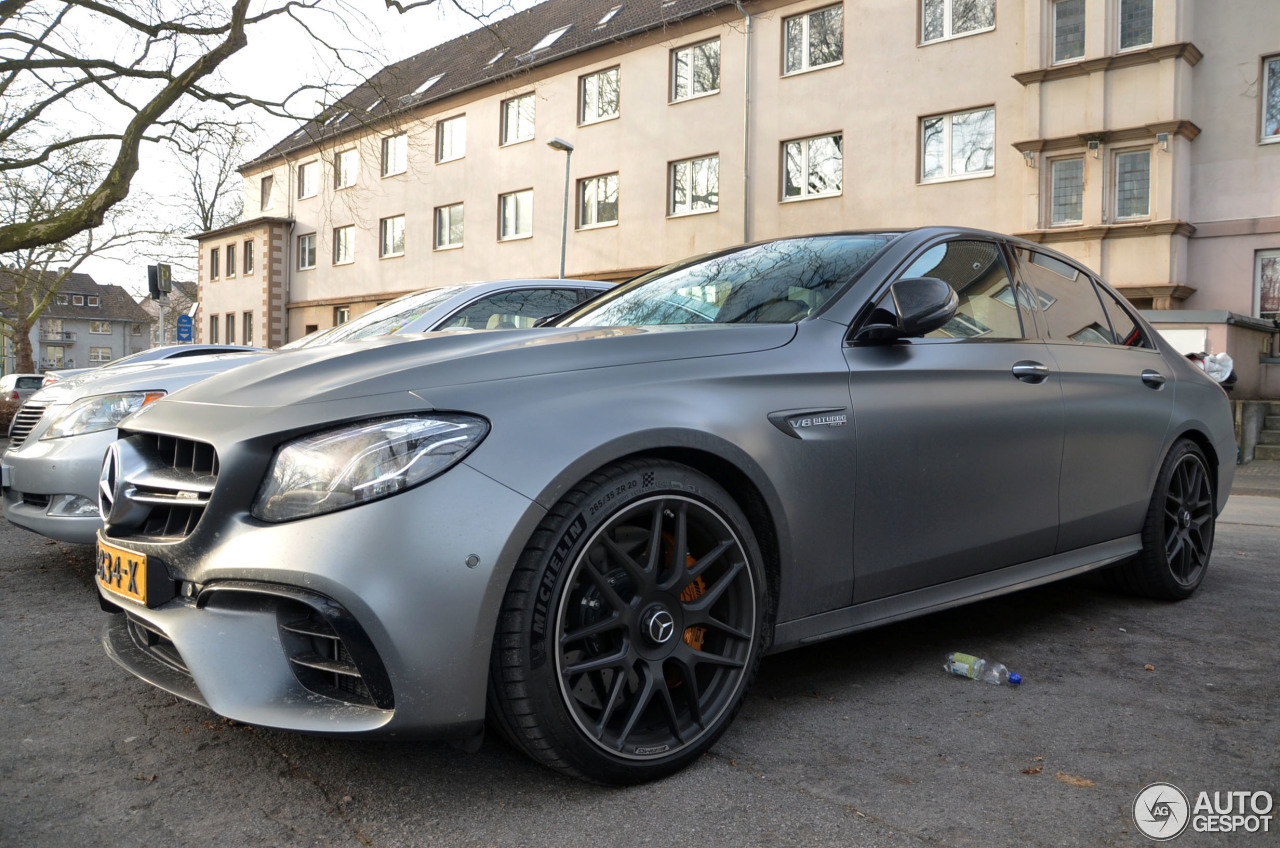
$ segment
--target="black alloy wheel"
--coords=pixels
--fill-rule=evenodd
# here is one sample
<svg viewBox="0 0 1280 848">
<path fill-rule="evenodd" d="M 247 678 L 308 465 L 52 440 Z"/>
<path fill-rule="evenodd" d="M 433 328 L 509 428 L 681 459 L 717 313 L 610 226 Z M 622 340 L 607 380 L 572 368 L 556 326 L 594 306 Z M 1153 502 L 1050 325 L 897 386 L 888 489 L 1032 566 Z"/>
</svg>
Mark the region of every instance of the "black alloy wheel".
<svg viewBox="0 0 1280 848">
<path fill-rule="evenodd" d="M 1167 455 L 1156 483 L 1143 531 L 1143 552 L 1116 570 L 1117 581 L 1122 588 L 1149 597 L 1168 600 L 1180 600 L 1191 596 L 1203 580 L 1212 552 L 1216 518 L 1216 500 L 1210 467 L 1200 448 L 1190 441 L 1183 440 L 1176 443 Z"/>
<path fill-rule="evenodd" d="M 504 735 L 542 762 L 572 774 L 605 783 L 635 783 L 671 773 L 706 751 L 732 719 L 758 666 L 768 604 L 761 558 L 744 515 L 719 485 L 692 469 L 665 463 L 627 463 L 592 476 L 547 517 L 552 544 L 528 549 L 508 592 L 495 648 L 491 705 Z"/>
</svg>

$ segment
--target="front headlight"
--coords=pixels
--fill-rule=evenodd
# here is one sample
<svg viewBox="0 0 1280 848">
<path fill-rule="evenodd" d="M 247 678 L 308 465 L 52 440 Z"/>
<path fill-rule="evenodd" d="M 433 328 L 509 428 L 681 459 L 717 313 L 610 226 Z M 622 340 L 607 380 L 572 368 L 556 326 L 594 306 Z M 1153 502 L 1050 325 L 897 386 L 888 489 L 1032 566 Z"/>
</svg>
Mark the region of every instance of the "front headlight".
<svg viewBox="0 0 1280 848">
<path fill-rule="evenodd" d="M 164 391 L 147 391 L 105 395 L 82 398 L 69 406 L 48 428 L 40 439 L 53 439 L 86 434 L 114 428 L 126 416 L 166 395 Z"/>
<path fill-rule="evenodd" d="M 437 476 L 461 460 L 484 438 L 490 428 L 487 421 L 477 417 L 452 413 L 398 416 L 356 423 L 306 436 L 279 447 L 252 510 L 253 516 L 263 521 L 278 522 L 331 512 L 395 494 Z"/>
</svg>

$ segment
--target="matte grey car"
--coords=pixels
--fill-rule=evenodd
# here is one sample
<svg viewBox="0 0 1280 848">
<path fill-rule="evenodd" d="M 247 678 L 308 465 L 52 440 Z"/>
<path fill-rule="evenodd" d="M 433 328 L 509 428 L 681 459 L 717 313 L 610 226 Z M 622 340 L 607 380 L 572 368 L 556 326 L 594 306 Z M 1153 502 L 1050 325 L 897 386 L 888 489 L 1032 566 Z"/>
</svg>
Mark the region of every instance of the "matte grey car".
<svg viewBox="0 0 1280 848">
<path fill-rule="evenodd" d="M 1111 565 L 1114 582 L 1153 598 L 1184 599 L 1203 581 L 1233 472 L 1233 430 L 1224 391 L 1159 338 L 1120 297 L 1085 268 L 1036 244 L 975 230 L 935 228 L 786 239 L 738 248 L 672 265 L 626 284 L 538 330 L 401 339 L 295 351 L 213 378 L 156 402 L 125 420 L 103 468 L 98 585 L 108 618 L 106 651 L 133 674 L 240 722 L 333 735 L 453 736 L 476 742 L 486 720 L 534 759 L 568 774 L 611 784 L 654 779 L 684 766 L 711 746 L 736 713 L 763 654 Z"/>
</svg>

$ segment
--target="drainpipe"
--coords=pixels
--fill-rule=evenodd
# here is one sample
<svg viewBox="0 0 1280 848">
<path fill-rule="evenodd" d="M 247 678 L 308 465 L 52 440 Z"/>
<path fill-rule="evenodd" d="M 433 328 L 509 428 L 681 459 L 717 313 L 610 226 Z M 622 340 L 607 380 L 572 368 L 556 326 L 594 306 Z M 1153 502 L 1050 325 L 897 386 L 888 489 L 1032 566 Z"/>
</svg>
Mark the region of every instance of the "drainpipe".
<svg viewBox="0 0 1280 848">
<path fill-rule="evenodd" d="M 745 19 L 744 93 L 743 144 L 743 175 L 742 179 L 743 197 L 743 234 L 742 238 L 744 245 L 751 242 L 750 217 L 751 213 L 750 190 L 750 164 L 751 146 L 750 141 L 751 111 L 752 39 L 752 17 L 743 6 L 741 0 L 735 0 L 735 6 Z"/>
<path fill-rule="evenodd" d="M 288 308 L 291 296 L 295 264 L 292 251 L 294 244 L 294 232 L 296 221 L 294 213 L 295 193 L 293 184 L 294 172 L 287 152 L 284 156 L 286 167 L 286 185 L 288 201 L 288 216 L 289 222 L 286 233 L 286 242 L 283 253 L 284 259 L 282 310 L 282 344 L 289 342 L 290 314 Z M 269 337 L 269 323 L 266 331 Z"/>
</svg>

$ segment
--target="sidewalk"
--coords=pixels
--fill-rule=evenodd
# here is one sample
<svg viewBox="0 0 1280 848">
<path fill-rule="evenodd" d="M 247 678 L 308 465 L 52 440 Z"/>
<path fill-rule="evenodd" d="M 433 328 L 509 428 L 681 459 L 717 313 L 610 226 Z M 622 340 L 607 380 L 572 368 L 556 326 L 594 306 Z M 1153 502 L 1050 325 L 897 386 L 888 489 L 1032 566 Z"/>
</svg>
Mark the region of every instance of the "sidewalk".
<svg viewBox="0 0 1280 848">
<path fill-rule="evenodd" d="M 1231 496 L 1254 495 L 1280 497 L 1280 461 L 1255 461 L 1244 465 L 1236 467 Z"/>
</svg>

